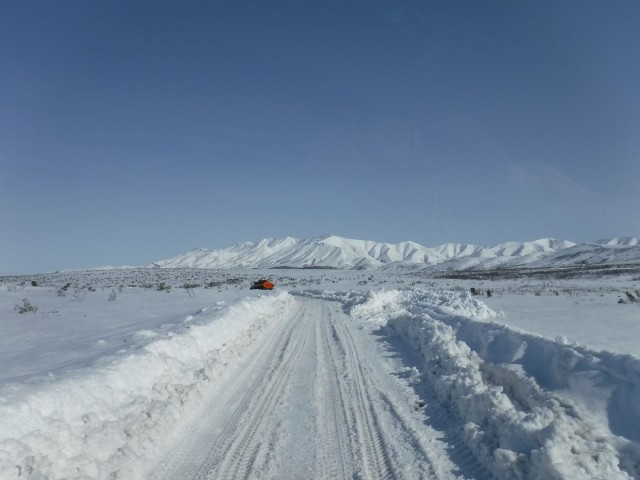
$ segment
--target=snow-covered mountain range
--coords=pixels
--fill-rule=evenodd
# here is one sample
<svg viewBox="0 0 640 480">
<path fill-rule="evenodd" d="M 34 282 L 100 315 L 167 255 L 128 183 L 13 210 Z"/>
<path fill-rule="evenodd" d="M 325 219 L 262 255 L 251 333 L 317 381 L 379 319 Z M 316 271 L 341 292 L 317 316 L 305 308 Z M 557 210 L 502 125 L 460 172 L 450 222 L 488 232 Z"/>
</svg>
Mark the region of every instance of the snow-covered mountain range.
<svg viewBox="0 0 640 480">
<path fill-rule="evenodd" d="M 396 266 L 422 266 L 455 270 L 484 268 L 543 267 L 582 265 L 594 265 L 640 263 L 640 239 L 633 237 L 616 238 L 585 244 L 576 244 L 569 241 L 546 238 L 528 242 L 509 242 L 493 246 L 483 247 L 467 244 L 448 243 L 435 247 L 426 247 L 410 241 L 393 244 L 343 238 L 332 234 L 306 239 L 298 239 L 290 237 L 275 239 L 268 238 L 255 243 L 247 242 L 216 250 L 200 248 L 169 259 L 155 262 L 148 267 L 175 268 L 208 268 L 217 269 L 240 268 L 313 268 L 363 269 Z"/>
</svg>

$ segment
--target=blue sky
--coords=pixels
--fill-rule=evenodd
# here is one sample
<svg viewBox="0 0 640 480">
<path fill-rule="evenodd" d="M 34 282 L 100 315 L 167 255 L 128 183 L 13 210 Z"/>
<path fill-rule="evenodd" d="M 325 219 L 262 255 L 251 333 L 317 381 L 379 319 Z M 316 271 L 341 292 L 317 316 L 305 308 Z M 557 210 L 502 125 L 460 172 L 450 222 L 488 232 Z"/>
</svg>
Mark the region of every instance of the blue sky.
<svg viewBox="0 0 640 480">
<path fill-rule="evenodd" d="M 102 265 L 144 264 L 198 247 L 221 248 L 242 241 L 288 235 L 303 238 L 329 233 L 347 237 L 389 242 L 411 240 L 429 246 L 450 242 L 485 245 L 550 237 L 582 242 L 617 236 L 640 236 L 640 55 L 640 3 L 636 1 L 363 1 L 165 1 L 9 0 L 0 4 L 0 272 L 31 272 Z"/>
</svg>

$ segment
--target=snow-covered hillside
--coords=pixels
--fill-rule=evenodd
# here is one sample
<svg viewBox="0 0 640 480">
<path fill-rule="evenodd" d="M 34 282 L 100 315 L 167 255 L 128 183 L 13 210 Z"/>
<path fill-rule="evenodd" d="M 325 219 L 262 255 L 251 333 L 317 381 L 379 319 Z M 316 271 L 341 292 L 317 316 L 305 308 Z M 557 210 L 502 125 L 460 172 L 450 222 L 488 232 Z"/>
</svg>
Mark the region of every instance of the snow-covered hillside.
<svg viewBox="0 0 640 480">
<path fill-rule="evenodd" d="M 529 242 L 510 242 L 486 247 L 464 244 L 449 243 L 434 247 L 426 247 L 414 242 L 404 242 L 393 244 L 344 238 L 333 235 L 326 235 L 302 240 L 290 237 L 278 239 L 264 239 L 256 243 L 248 242 L 237 244 L 227 248 L 216 250 L 200 248 L 170 259 L 158 261 L 149 266 L 167 268 L 317 268 L 360 269 L 403 265 L 457 270 L 461 269 L 531 267 L 581 265 L 595 265 L 640 262 L 640 246 L 637 237 L 606 240 L 593 244 L 577 244 L 568 241 L 545 238 Z"/>
<path fill-rule="evenodd" d="M 404 242 L 397 244 L 390 244 L 370 241 L 347 239 L 331 235 L 325 235 L 319 237 L 301 240 L 290 237 L 279 239 L 264 239 L 256 243 L 246 242 L 219 250 L 198 249 L 168 260 L 154 262 L 156 266 L 172 268 L 190 267 L 201 268 L 264 268 L 281 267 L 304 268 L 362 268 L 378 266 L 395 262 L 423 263 L 438 263 L 447 257 L 448 251 L 427 248 L 412 242 Z M 451 250 L 455 253 L 465 250 L 464 246 Z M 469 252 L 476 251 L 472 247 Z"/>
<path fill-rule="evenodd" d="M 636 263 L 640 261 L 640 246 L 637 242 L 638 239 L 632 239 L 636 243 L 616 244 L 611 243 L 601 244 L 583 244 L 555 252 L 535 262 L 531 262 L 530 266 L 537 267 L 544 267 L 567 266 L 579 264 L 584 265 L 613 264 L 619 264 Z"/>
<path fill-rule="evenodd" d="M 617 238 L 608 239 L 604 240 L 601 240 L 595 243 L 606 245 L 627 246 L 631 246 L 640 245 L 640 239 L 635 237 L 619 237 Z"/>
</svg>

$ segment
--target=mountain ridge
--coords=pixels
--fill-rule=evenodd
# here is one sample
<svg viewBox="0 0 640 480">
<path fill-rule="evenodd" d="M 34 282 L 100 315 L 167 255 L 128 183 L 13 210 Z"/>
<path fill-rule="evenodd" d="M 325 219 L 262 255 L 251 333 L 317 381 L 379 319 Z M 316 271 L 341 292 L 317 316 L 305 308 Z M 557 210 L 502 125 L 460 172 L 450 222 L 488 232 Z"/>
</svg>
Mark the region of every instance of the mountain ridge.
<svg viewBox="0 0 640 480">
<path fill-rule="evenodd" d="M 151 263 L 148 267 L 171 268 L 202 268 L 219 269 L 242 268 L 316 268 L 361 269 L 388 267 L 394 265 L 458 270 L 463 269 L 510 268 L 526 266 L 563 266 L 577 264 L 633 263 L 640 262 L 640 239 L 633 237 L 620 237 L 583 244 L 549 238 L 544 238 L 527 242 L 510 242 L 484 247 L 470 244 L 448 243 L 429 248 L 409 240 L 395 244 L 365 240 L 351 239 L 329 234 L 304 239 L 299 239 L 289 236 L 281 238 L 265 238 L 256 242 L 242 242 L 229 247 L 215 250 L 198 248 L 172 258 Z"/>
</svg>

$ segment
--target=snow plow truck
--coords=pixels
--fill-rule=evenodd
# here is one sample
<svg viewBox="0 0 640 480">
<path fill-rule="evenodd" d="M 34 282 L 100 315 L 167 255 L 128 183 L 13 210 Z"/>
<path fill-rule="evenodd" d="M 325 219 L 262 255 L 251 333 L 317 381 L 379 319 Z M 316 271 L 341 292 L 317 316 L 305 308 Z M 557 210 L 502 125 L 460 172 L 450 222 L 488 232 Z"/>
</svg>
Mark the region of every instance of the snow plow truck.
<svg viewBox="0 0 640 480">
<path fill-rule="evenodd" d="M 271 290 L 275 287 L 274 283 L 269 280 L 265 279 L 261 279 L 261 280 L 255 282 L 251 285 L 250 289 Z"/>
</svg>

